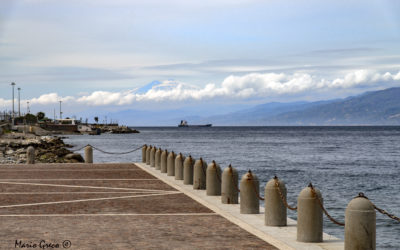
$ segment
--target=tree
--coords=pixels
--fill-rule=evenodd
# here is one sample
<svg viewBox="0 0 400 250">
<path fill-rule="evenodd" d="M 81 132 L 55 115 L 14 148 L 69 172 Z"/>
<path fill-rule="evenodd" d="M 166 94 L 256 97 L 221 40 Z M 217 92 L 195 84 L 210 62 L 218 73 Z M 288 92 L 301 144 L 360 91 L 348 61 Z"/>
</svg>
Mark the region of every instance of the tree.
<svg viewBox="0 0 400 250">
<path fill-rule="evenodd" d="M 37 117 L 35 115 L 31 114 L 26 114 L 25 117 L 26 122 L 29 124 L 36 123 L 37 121 Z"/>
<path fill-rule="evenodd" d="M 99 118 L 97 116 L 95 117 L 94 118 L 95 122 L 98 123 Z"/>
<path fill-rule="evenodd" d="M 43 112 L 38 112 L 36 116 L 37 116 L 38 120 L 43 120 L 45 117 L 45 113 Z"/>
</svg>

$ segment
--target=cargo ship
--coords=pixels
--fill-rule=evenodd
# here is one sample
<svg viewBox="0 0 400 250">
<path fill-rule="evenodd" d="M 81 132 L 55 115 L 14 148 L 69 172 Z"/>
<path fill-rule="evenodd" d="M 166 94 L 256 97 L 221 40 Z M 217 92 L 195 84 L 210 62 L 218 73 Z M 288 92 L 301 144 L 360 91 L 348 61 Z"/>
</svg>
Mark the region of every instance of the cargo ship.
<svg viewBox="0 0 400 250">
<path fill-rule="evenodd" d="M 213 125 L 211 124 L 195 125 L 190 125 L 186 122 L 188 121 L 182 120 L 181 119 L 181 123 L 177 126 L 180 127 L 210 127 Z"/>
</svg>

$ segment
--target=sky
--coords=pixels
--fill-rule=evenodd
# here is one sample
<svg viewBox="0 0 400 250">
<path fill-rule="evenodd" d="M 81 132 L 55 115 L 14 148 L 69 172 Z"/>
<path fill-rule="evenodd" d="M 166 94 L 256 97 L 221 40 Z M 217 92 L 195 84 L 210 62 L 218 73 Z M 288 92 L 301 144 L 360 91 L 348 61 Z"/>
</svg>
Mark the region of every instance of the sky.
<svg viewBox="0 0 400 250">
<path fill-rule="evenodd" d="M 11 110 L 12 81 L 20 88 L 22 112 L 26 112 L 26 102 L 30 102 L 31 112 L 59 110 L 59 101 L 62 101 L 64 113 L 71 115 L 85 111 L 91 113 L 132 109 L 176 109 L 193 106 L 216 107 L 236 109 L 269 102 L 313 101 L 340 98 L 368 91 L 400 86 L 400 0 L 348 0 L 344 1 L 284 0 L 205 0 L 201 1 L 177 0 L 0 0 L 0 110 Z"/>
</svg>

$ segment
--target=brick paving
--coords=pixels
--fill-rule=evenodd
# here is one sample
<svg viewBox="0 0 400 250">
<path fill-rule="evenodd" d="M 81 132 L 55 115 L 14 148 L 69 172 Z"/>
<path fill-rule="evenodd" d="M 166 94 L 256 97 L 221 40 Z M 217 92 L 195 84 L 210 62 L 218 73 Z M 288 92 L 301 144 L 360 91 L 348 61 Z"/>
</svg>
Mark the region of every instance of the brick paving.
<svg viewBox="0 0 400 250">
<path fill-rule="evenodd" d="M 72 245 L 69 249 L 276 249 L 264 241 L 237 226 L 190 198 L 132 164 L 36 164 L 34 165 L 0 165 L 0 249 L 12 249 L 25 248 L 29 245 L 39 244 L 42 239 L 47 243 L 58 244 L 63 250 L 63 242 L 68 248 L 69 240 Z"/>
</svg>

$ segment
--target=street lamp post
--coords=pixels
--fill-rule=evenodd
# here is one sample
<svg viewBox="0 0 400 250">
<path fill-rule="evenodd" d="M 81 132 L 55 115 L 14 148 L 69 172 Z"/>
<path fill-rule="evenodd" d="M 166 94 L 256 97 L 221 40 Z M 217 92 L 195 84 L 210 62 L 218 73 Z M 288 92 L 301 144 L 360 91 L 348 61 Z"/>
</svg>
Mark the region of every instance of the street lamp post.
<svg viewBox="0 0 400 250">
<path fill-rule="evenodd" d="M 11 83 L 12 89 L 12 119 L 14 119 L 14 86 L 17 85 L 13 82 Z"/>
<path fill-rule="evenodd" d="M 20 117 L 21 116 L 20 107 L 20 92 L 21 88 L 19 86 L 18 88 L 18 116 Z"/>
<path fill-rule="evenodd" d="M 30 113 L 29 102 L 28 100 L 27 102 L 27 113 L 29 114 Z"/>
<path fill-rule="evenodd" d="M 61 105 L 62 101 L 60 99 L 59 103 L 60 101 L 60 119 L 62 119 L 62 114 Z"/>
</svg>

